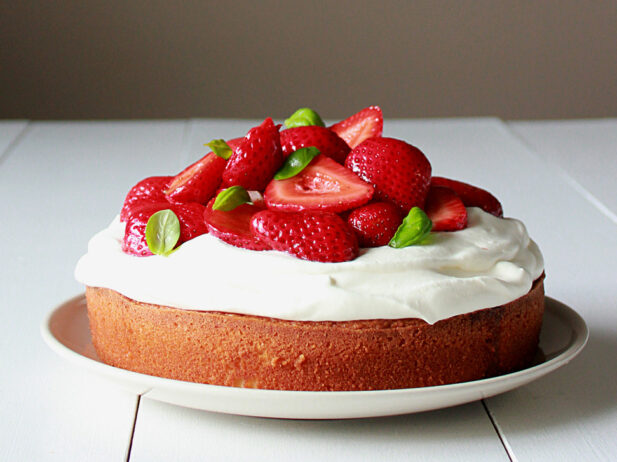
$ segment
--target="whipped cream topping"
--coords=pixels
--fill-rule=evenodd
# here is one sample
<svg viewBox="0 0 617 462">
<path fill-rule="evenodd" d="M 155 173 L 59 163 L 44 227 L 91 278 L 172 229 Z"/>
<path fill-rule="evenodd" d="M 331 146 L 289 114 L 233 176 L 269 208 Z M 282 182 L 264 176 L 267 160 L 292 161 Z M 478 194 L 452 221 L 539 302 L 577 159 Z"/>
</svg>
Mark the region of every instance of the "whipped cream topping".
<svg viewBox="0 0 617 462">
<path fill-rule="evenodd" d="M 109 227 L 95 235 L 89 242 L 88 253 L 79 260 L 75 272 L 76 279 L 87 286 L 109 288 L 137 301 L 191 310 L 229 312 L 301 321 L 340 321 L 370 319 L 420 318 L 431 323 L 454 316 L 504 304 L 525 295 L 543 271 L 543 258 L 537 246 L 529 237 L 523 223 L 514 219 L 499 219 L 477 208 L 468 208 L 468 227 L 462 231 L 433 233 L 429 243 L 398 249 L 387 247 L 362 249 L 357 260 L 340 263 L 325 263 L 305 261 L 277 251 L 251 251 L 231 246 L 208 234 L 200 236 L 182 245 L 170 256 L 137 257 L 122 253 L 121 246 L 125 225 L 116 218 Z"/>
</svg>

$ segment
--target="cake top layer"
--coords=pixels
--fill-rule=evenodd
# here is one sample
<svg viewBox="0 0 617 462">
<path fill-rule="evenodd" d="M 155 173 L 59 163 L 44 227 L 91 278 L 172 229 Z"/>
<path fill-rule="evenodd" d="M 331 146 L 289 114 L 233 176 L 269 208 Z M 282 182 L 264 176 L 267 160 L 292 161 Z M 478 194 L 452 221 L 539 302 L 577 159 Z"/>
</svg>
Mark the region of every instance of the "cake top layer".
<svg viewBox="0 0 617 462">
<path fill-rule="evenodd" d="M 250 251 L 229 245 L 209 234 L 199 236 L 185 243 L 169 256 L 138 257 L 124 253 L 120 247 L 126 226 L 117 218 L 89 241 L 88 253 L 79 260 L 75 273 L 77 280 L 88 286 L 109 288 L 138 301 L 192 310 L 229 312 L 301 321 L 343 321 L 350 320 L 419 318 L 431 323 L 454 316 L 505 304 L 526 294 L 543 271 L 543 258 L 537 246 L 529 237 L 523 224 L 518 220 L 498 218 L 474 207 L 468 209 L 468 228 L 453 233 L 435 232 L 425 244 L 396 249 L 386 246 L 363 249 L 355 260 L 338 263 L 324 263 L 301 260 L 280 251 Z"/>
</svg>

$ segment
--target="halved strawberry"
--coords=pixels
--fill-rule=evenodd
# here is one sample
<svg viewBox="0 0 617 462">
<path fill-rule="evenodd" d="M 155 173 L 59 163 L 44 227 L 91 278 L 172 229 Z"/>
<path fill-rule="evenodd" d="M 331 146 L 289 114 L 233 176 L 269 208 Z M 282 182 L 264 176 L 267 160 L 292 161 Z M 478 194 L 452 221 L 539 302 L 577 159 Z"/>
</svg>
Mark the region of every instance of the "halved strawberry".
<svg viewBox="0 0 617 462">
<path fill-rule="evenodd" d="M 274 124 L 271 118 L 267 118 L 260 126 L 253 127 L 235 149 L 231 146 L 234 151 L 223 172 L 223 187 L 238 185 L 248 190 L 264 191 L 263 190 L 284 161 L 280 143 L 279 126 Z"/>
<path fill-rule="evenodd" d="M 403 219 L 398 208 L 394 204 L 386 202 L 376 202 L 357 208 L 350 213 L 347 219 L 348 223 L 354 231 L 361 247 L 375 247 L 387 245 L 396 232 Z"/>
<path fill-rule="evenodd" d="M 156 176 L 143 179 L 131 188 L 126 197 L 120 215 L 120 220 L 125 223 L 130 217 L 135 209 L 141 208 L 145 205 L 148 205 L 159 202 L 165 202 L 166 198 L 164 191 L 172 178 L 171 176 Z"/>
<path fill-rule="evenodd" d="M 487 191 L 478 187 L 459 181 L 441 177 L 432 177 L 431 181 L 431 185 L 448 187 L 457 193 L 466 207 L 477 207 L 481 208 L 486 212 L 494 215 L 498 217 L 503 217 L 503 211 L 502 206 L 497 198 Z"/>
<path fill-rule="evenodd" d="M 331 158 L 342 165 L 350 149 L 346 142 L 335 133 L 327 128 L 319 126 L 301 126 L 284 130 L 280 132 L 281 145 L 285 158 L 293 152 L 301 148 L 313 146 L 317 147 L 323 155 Z"/>
<path fill-rule="evenodd" d="M 351 116 L 331 126 L 330 129 L 340 137 L 353 149 L 365 140 L 372 137 L 381 137 L 383 130 L 383 117 L 381 108 L 378 106 L 370 106 Z"/>
<path fill-rule="evenodd" d="M 333 213 L 304 211 L 295 213 L 280 212 L 271 210 L 265 210 L 254 215 L 251 221 L 251 229 L 254 235 L 270 245 L 272 249 L 289 253 L 301 259 L 322 262 L 339 262 L 351 260 L 357 257 L 359 251 L 357 240 L 353 232 L 340 216 Z"/>
<path fill-rule="evenodd" d="M 452 189 L 445 187 L 431 185 L 426 199 L 424 211 L 431 220 L 433 224 L 432 231 L 454 231 L 464 229 L 467 225 L 467 212 L 462 200 Z"/>
<path fill-rule="evenodd" d="M 237 148 L 244 139 L 244 137 L 238 137 L 240 138 L 236 138 L 225 141 L 232 150 L 235 154 Z"/>
<path fill-rule="evenodd" d="M 194 202 L 205 204 L 212 196 L 219 186 L 222 180 L 222 173 L 225 168 L 227 161 L 212 152 L 210 152 L 201 159 L 188 167 L 173 178 L 165 192 L 168 199 L 172 202 L 183 203 Z"/>
<path fill-rule="evenodd" d="M 175 213 L 179 220 L 180 224 L 180 235 L 177 246 L 198 236 L 208 232 L 203 216 L 204 216 L 205 206 L 197 203 L 179 204 L 173 204 L 166 201 L 142 206 L 132 215 L 127 222 L 124 236 L 121 247 L 124 252 L 130 254 L 138 256 L 148 256 L 153 255 L 147 245 L 145 234 L 146 227 L 149 219 L 155 212 L 166 209 L 170 209 Z"/>
<path fill-rule="evenodd" d="M 354 172 L 361 178 L 375 187 L 375 199 L 393 203 L 398 206 L 405 215 L 415 206 L 423 208 L 431 177 L 431 165 L 422 152 L 417 148 L 401 140 L 379 137 L 367 139 L 351 151 L 346 160 L 345 166 Z"/>
<path fill-rule="evenodd" d="M 298 174 L 290 178 L 282 180 L 272 180 L 268 185 L 264 194 L 265 202 L 269 209 L 284 211 L 318 210 L 332 212 L 341 212 L 355 208 L 368 202 L 373 194 L 373 187 L 360 179 L 353 172 L 337 163 L 328 157 L 320 154 L 306 167 Z"/>
<path fill-rule="evenodd" d="M 230 211 L 214 210 L 212 209 L 215 199 L 213 198 L 209 203 L 204 213 L 204 218 L 206 222 L 208 229 L 212 235 L 231 245 L 252 250 L 269 250 L 270 246 L 252 234 L 250 226 L 251 218 L 258 212 L 266 209 L 263 200 L 259 200 L 253 199 L 253 204 L 243 204 Z"/>
</svg>

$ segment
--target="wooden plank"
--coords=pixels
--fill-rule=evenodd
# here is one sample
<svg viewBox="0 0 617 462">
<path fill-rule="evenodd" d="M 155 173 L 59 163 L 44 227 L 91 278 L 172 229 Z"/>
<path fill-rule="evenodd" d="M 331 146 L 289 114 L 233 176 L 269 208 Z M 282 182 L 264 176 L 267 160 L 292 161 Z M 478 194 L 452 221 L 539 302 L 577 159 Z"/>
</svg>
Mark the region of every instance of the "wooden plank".
<svg viewBox="0 0 617 462">
<path fill-rule="evenodd" d="M 509 460 L 480 403 L 475 403 L 446 410 L 404 416 L 370 419 L 327 421 L 263 419 L 210 413 L 181 408 L 143 398 L 133 443 L 131 462 L 159 460 L 171 461 L 226 460 L 276 461 L 280 460 L 309 461 L 321 460 L 362 461 L 386 460 L 391 461 L 429 460 L 467 461 L 488 460 Z"/>
<path fill-rule="evenodd" d="M 0 421 L 0 460 L 124 460 L 132 432 L 137 397 L 65 362 L 48 349 L 41 340 L 38 327 L 45 314 L 61 302 L 84 290 L 73 278 L 73 269 L 77 260 L 86 250 L 88 240 L 94 232 L 106 226 L 119 211 L 124 196 L 131 185 L 146 175 L 177 170 L 184 163 L 183 140 L 186 122 L 33 123 L 27 133 L 0 163 L 0 209 L 3 215 L 0 230 L 0 252 L 3 262 L 0 266 L 0 356 L 2 360 L 0 371 L 0 409 L 3 417 Z"/>
<path fill-rule="evenodd" d="M 562 169 L 567 179 L 571 179 L 575 187 L 590 200 L 617 223 L 617 183 L 614 176 L 617 171 L 617 118 L 609 119 L 529 122 L 513 122 L 508 125 L 534 150 L 544 159 L 554 164 Z"/>
<path fill-rule="evenodd" d="M 236 460 L 271 461 L 285 457 L 294 460 L 374 460 L 385 456 L 392 461 L 409 459 L 410 455 L 418 459 L 443 460 L 508 460 L 505 451 L 480 402 L 447 410 L 408 416 L 350 421 L 297 421 L 251 418 L 223 415 L 178 408 L 142 397 L 131 454 L 131 461 L 168 460 L 188 461 L 193 460 Z M 202 144 L 213 138 L 231 138 L 244 135 L 257 121 L 230 121 L 196 120 L 192 123 L 188 160 L 195 160 L 203 154 Z"/>
<path fill-rule="evenodd" d="M 572 165 L 572 173 L 577 171 L 576 164 L 584 161 L 585 152 L 580 153 L 580 159 L 571 151 L 555 164 L 557 148 L 548 156 L 543 148 L 552 136 L 535 133 L 534 140 L 543 139 L 535 154 L 528 150 L 512 135 L 506 145 L 518 146 L 518 157 L 504 156 L 502 168 L 516 178 L 519 190 L 533 200 L 535 213 L 544 215 L 535 218 L 542 228 L 537 228 L 535 234 L 545 255 L 548 294 L 566 303 L 583 315 L 590 328 L 591 336 L 585 351 L 571 364 L 559 371 L 515 392 L 490 399 L 486 402 L 517 460 L 560 460 L 569 461 L 592 460 L 614 460 L 617 454 L 617 370 L 614 366 L 617 347 L 617 237 L 615 223 L 562 174 L 565 165 Z M 613 181 L 617 176 L 617 167 L 614 162 L 614 150 L 606 149 L 606 138 L 599 134 L 596 144 L 590 136 L 586 152 L 596 152 L 592 158 L 603 167 L 595 167 Z M 565 152 L 559 142 L 559 152 Z M 552 127 L 553 134 L 560 131 Z M 582 174 L 581 181 L 587 181 Z"/>
</svg>

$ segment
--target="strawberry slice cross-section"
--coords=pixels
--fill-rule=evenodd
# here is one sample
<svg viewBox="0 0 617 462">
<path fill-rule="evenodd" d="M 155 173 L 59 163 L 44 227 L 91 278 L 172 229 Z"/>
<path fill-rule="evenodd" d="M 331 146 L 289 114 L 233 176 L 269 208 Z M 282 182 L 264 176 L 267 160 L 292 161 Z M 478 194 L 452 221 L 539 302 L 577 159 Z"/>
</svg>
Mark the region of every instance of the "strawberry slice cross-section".
<svg viewBox="0 0 617 462">
<path fill-rule="evenodd" d="M 431 220 L 433 224 L 432 231 L 455 231 L 463 229 L 467 226 L 467 212 L 465 206 L 460 198 L 452 189 L 440 186 L 431 185 L 425 203 L 425 212 Z"/>
<path fill-rule="evenodd" d="M 288 212 L 305 210 L 324 211 L 338 213 L 358 207 L 368 202 L 373 194 L 373 187 L 361 179 L 350 170 L 342 166 L 333 160 L 321 154 L 298 174 L 290 178 L 282 180 L 272 180 L 268 185 L 264 194 L 265 202 L 269 209 Z"/>
<path fill-rule="evenodd" d="M 229 244 L 234 246 L 258 251 L 265 250 L 269 250 L 270 246 L 251 233 L 250 222 L 252 217 L 257 213 L 266 209 L 263 200 L 254 200 L 252 204 L 242 204 L 230 211 L 216 210 L 212 209 L 215 199 L 211 199 L 203 215 L 209 231 L 212 235 Z"/>
<path fill-rule="evenodd" d="M 368 138 L 381 136 L 383 131 L 383 117 L 381 108 L 378 106 L 370 106 L 351 116 L 331 126 L 330 129 L 345 141 L 352 150 L 354 148 Z"/>
<path fill-rule="evenodd" d="M 188 167 L 178 174 L 171 180 L 165 193 L 171 202 L 182 203 L 194 202 L 205 204 L 209 200 L 220 185 L 223 171 L 225 168 L 227 161 L 212 152 L 210 152 L 201 159 Z"/>
</svg>

